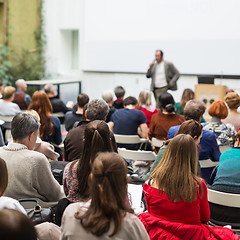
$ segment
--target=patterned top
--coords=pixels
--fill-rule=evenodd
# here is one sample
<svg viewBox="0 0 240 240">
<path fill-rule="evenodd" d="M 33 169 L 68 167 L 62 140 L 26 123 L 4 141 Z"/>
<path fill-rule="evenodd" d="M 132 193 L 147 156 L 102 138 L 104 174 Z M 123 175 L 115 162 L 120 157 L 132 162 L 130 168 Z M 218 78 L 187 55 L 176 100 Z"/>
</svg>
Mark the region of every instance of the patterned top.
<svg viewBox="0 0 240 240">
<path fill-rule="evenodd" d="M 64 170 L 63 179 L 63 186 L 66 197 L 69 201 L 74 202 L 80 202 L 80 200 L 78 197 L 77 191 L 78 189 L 77 170 L 77 165 L 78 161 L 74 162 L 76 163 L 71 162 L 67 164 Z M 71 170 L 70 172 L 70 169 L 71 164 L 74 164 Z"/>
<path fill-rule="evenodd" d="M 231 124 L 228 123 L 226 124 L 220 121 L 221 122 L 211 122 L 204 124 L 204 130 L 208 130 L 215 133 L 217 142 L 219 146 L 228 145 L 232 147 L 233 147 L 235 140 L 236 131 L 235 127 Z"/>
</svg>

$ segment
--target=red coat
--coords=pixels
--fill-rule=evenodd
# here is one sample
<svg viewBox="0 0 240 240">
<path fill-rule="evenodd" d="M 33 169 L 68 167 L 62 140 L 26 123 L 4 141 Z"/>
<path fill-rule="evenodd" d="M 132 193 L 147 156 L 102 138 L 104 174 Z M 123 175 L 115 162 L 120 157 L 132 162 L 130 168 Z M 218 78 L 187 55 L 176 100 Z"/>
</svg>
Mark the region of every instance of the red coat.
<svg viewBox="0 0 240 240">
<path fill-rule="evenodd" d="M 226 240 L 238 240 L 239 236 L 234 234 L 233 231 L 227 228 L 219 227 L 210 227 L 204 224 L 198 224 L 194 225 L 177 222 L 166 221 L 154 216 L 147 212 L 146 212 L 139 215 L 139 219 L 141 220 L 147 231 L 151 240 L 156 240 L 160 239 L 169 240 L 221 240 L 219 239 Z"/>
</svg>

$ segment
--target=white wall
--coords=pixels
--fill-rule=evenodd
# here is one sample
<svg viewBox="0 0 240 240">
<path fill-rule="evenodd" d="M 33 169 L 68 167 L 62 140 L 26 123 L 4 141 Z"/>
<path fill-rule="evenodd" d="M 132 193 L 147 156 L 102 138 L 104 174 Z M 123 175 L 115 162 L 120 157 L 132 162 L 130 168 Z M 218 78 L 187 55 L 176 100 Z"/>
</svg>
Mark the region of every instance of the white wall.
<svg viewBox="0 0 240 240">
<path fill-rule="evenodd" d="M 146 79 L 145 74 L 106 73 L 100 73 L 83 71 L 83 67 L 86 57 L 84 55 L 86 31 L 84 21 L 85 18 L 84 11 L 85 0 L 51 0 L 49 1 L 44 1 L 45 29 L 47 43 L 45 52 L 47 64 L 46 65 L 49 78 L 81 79 L 82 83 L 82 92 L 89 94 L 90 98 L 100 98 L 103 91 L 107 89 L 114 89 L 115 86 L 122 85 L 126 90 L 126 96 L 131 95 L 137 97 L 139 93 L 142 89 L 150 87 L 150 79 Z M 79 70 L 74 70 L 70 68 L 69 59 L 69 48 L 68 43 L 72 41 L 65 41 L 62 32 L 68 30 L 66 31 L 79 30 Z M 194 90 L 194 85 L 197 84 L 197 76 L 181 76 L 178 82 L 178 91 L 172 92 L 176 101 L 179 101 L 183 90 L 186 88 L 190 88 Z M 219 84 L 226 85 L 240 93 L 240 80 L 225 80 L 217 79 L 214 84 Z M 149 62 L 154 58 L 153 52 L 151 59 L 147 59 L 145 68 L 143 71 L 147 70 Z M 101 54 L 102 61 L 106 61 L 104 54 Z M 65 39 L 70 36 L 65 35 Z M 124 62 L 125 58 L 120 60 Z M 170 59 L 166 59 L 172 61 L 171 57 Z M 175 63 L 176 67 L 179 66 Z M 168 54 L 166 52 L 166 58 Z M 114 57 L 118 57 L 116 54 Z"/>
</svg>

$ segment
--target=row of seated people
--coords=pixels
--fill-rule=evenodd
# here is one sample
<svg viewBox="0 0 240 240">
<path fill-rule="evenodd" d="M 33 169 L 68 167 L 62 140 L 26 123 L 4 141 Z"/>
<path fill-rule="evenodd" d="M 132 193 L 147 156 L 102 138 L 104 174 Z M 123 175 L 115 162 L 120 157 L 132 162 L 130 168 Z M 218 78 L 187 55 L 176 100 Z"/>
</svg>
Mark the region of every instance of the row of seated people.
<svg viewBox="0 0 240 240">
<path fill-rule="evenodd" d="M 133 211 L 126 201 L 127 197 L 127 168 L 126 163 L 114 150 L 109 129 L 105 121 L 98 120 L 89 122 L 85 127 L 83 146 L 83 151 L 81 158 L 68 164 L 64 172 L 64 190 L 68 200 L 75 203 L 68 206 L 63 215 L 61 233 L 61 239 L 74 239 L 78 238 L 89 239 L 95 239 L 100 236 L 106 240 L 110 234 L 117 239 L 156 239 L 156 235 L 160 239 L 168 236 L 183 239 L 239 239 L 231 230 L 224 228 L 212 228 L 200 223 L 209 221 L 209 209 L 207 198 L 206 184 L 201 178 L 197 177 L 197 164 L 198 160 L 196 142 L 190 135 L 180 134 L 171 140 L 162 159 L 144 186 L 144 191 L 148 212 L 141 214 L 139 218 L 142 223 L 133 215 Z M 50 180 L 54 181 L 46 171 L 50 171 L 47 165 L 40 166 L 46 159 L 38 160 L 39 167 L 35 167 L 33 163 L 27 156 L 42 155 L 31 150 L 37 137 L 37 132 L 39 125 L 38 121 L 28 114 L 18 114 L 13 120 L 12 132 L 13 138 L 12 149 L 5 148 L 1 149 L 0 155 L 5 161 L 8 169 L 9 179 L 15 181 L 14 187 L 10 181 L 4 195 L 10 196 L 10 192 L 18 192 L 20 183 L 27 189 L 32 179 L 27 179 L 30 174 L 25 171 L 31 166 L 30 172 L 34 173 L 41 168 L 41 174 L 34 188 L 43 193 L 46 189 L 40 190 L 40 181 L 49 181 L 42 186 L 52 191 L 59 189 L 56 185 L 50 186 Z M 24 159 L 19 160 L 20 156 L 6 151 L 15 150 L 20 147 L 24 149 L 17 149 L 22 152 Z M 21 194 L 29 194 L 34 195 L 34 190 L 27 191 L 23 188 Z M 20 162 L 17 169 L 13 169 L 12 160 Z M 23 131 L 27 136 L 15 135 Z M 33 126 L 27 133 L 26 127 Z M 17 174 L 22 172 L 22 178 Z M 23 168 L 23 164 L 30 164 Z M 23 183 L 23 169 L 25 174 Z M 100 154 L 98 152 L 110 152 Z M 172 231 L 166 231 L 169 227 Z M 53 195 L 57 196 L 56 191 Z M 16 179 L 20 180 L 16 183 Z"/>
</svg>

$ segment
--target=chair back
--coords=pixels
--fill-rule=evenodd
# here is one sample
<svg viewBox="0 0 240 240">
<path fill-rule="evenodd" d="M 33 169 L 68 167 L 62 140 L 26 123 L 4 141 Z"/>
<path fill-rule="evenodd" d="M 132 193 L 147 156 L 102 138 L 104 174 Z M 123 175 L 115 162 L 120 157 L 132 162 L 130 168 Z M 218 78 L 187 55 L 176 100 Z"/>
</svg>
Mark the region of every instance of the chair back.
<svg viewBox="0 0 240 240">
<path fill-rule="evenodd" d="M 118 148 L 118 152 L 123 158 L 128 159 L 134 161 L 139 161 L 137 160 L 144 161 L 154 161 L 156 159 L 156 155 L 155 153 L 151 151 L 135 150 L 128 150 L 124 148 Z"/>
<path fill-rule="evenodd" d="M 116 143 L 125 144 L 134 144 L 143 143 L 147 141 L 147 139 L 140 138 L 138 135 L 126 135 L 114 134 L 114 138 L 115 136 Z"/>
<path fill-rule="evenodd" d="M 162 147 L 164 145 L 165 141 L 166 140 L 160 140 L 156 138 L 153 137 L 151 141 L 153 146 L 156 147 Z"/>
<path fill-rule="evenodd" d="M 219 161 L 217 161 L 215 162 L 210 159 L 205 159 L 207 160 L 199 160 L 200 166 L 201 168 L 205 168 L 216 167 L 218 165 Z"/>
<path fill-rule="evenodd" d="M 230 207 L 240 208 L 240 194 L 236 194 L 228 193 L 217 191 L 210 189 L 208 189 L 208 201 L 212 203 L 225 206 Z"/>
</svg>

